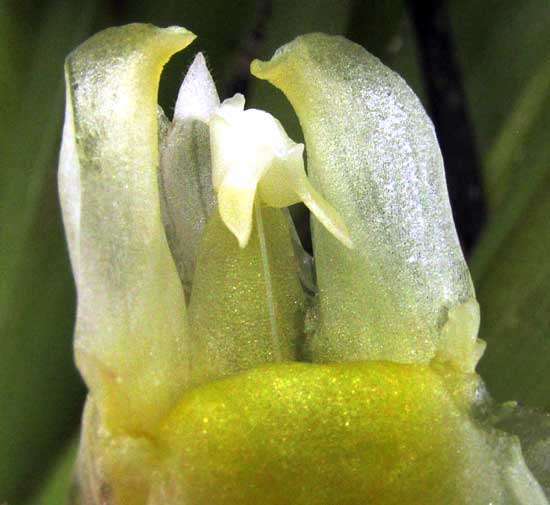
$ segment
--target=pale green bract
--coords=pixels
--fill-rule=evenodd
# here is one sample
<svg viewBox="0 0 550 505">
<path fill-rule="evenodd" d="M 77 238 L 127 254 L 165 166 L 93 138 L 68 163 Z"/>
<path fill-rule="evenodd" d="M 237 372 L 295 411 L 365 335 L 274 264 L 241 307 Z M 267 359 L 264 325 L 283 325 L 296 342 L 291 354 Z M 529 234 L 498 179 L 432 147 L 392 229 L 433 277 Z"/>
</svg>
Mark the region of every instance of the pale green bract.
<svg viewBox="0 0 550 505">
<path fill-rule="evenodd" d="M 72 501 L 82 505 L 229 505 L 246 504 L 287 505 L 447 504 L 548 504 L 543 491 L 525 464 L 517 439 L 492 427 L 493 408 L 474 369 L 484 347 L 477 338 L 479 309 L 451 217 L 441 157 L 433 128 L 419 102 L 405 82 L 360 47 L 340 37 L 317 34 L 302 36 L 279 50 L 270 62 L 253 62 L 252 73 L 275 84 L 286 94 L 300 118 L 307 147 L 307 176 L 302 145 L 291 141 L 280 123 L 267 112 L 246 108 L 240 94 L 221 103 L 202 54 L 195 58 L 180 89 L 172 122 L 155 103 L 161 69 L 168 58 L 195 38 L 186 29 L 131 25 L 102 31 L 74 51 L 66 60 L 67 104 L 59 171 L 59 185 L 65 226 L 78 293 L 75 355 L 88 388 Z M 318 292 L 313 297 L 310 280 L 300 266 L 305 255 L 282 208 L 301 201 L 311 209 Z M 538 458 L 545 445 L 533 443 Z"/>
<path fill-rule="evenodd" d="M 389 360 L 408 363 L 428 362 L 438 355 L 471 372 L 480 356 L 476 343 L 478 319 L 474 290 L 458 241 L 447 196 L 442 159 L 433 127 L 418 99 L 404 81 L 361 47 L 341 38 L 312 35 L 284 46 L 269 63 L 255 62 L 251 71 L 258 77 L 267 79 L 283 91 L 297 112 L 308 148 L 308 171 L 316 185 L 342 215 L 348 225 L 356 247 L 347 252 L 314 222 L 313 236 L 317 260 L 317 277 L 321 292 L 319 314 L 322 325 L 310 345 L 310 351 L 317 361 L 366 360 Z M 449 319 L 449 310 L 462 310 L 469 327 L 460 337 L 441 329 Z M 469 309 L 457 309 L 463 303 L 468 303 Z"/>
</svg>

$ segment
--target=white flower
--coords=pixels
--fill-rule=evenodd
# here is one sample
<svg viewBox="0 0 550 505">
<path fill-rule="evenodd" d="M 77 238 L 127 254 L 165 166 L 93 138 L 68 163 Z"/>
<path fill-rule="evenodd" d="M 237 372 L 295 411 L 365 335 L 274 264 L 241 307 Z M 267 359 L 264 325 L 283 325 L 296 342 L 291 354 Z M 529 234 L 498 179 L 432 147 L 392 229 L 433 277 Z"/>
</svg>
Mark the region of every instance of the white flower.
<svg viewBox="0 0 550 505">
<path fill-rule="evenodd" d="M 246 247 L 252 230 L 253 209 L 255 201 L 271 207 L 283 208 L 302 201 L 317 218 L 337 239 L 351 249 L 352 243 L 344 222 L 332 206 L 314 188 L 306 175 L 303 158 L 304 145 L 293 142 L 287 135 L 279 121 L 267 112 L 255 109 L 244 110 L 245 100 L 240 93 L 224 101 L 210 119 L 212 170 L 213 185 L 217 195 L 220 214 L 225 224 L 237 238 L 241 247 Z"/>
</svg>

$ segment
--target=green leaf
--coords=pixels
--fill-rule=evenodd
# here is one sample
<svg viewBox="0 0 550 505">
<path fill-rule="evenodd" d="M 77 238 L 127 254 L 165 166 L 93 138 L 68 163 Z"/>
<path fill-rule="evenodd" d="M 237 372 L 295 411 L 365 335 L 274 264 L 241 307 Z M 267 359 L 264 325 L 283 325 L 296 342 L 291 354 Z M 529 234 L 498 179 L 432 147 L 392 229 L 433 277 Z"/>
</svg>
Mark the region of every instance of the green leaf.
<svg viewBox="0 0 550 505">
<path fill-rule="evenodd" d="M 481 9 L 477 0 L 455 0 L 450 2 L 451 19 L 470 105 L 470 113 L 475 126 L 480 149 L 483 154 L 488 152 L 516 104 L 516 100 L 523 92 L 526 85 L 540 66 L 548 57 L 548 49 L 550 42 L 547 36 L 550 19 L 547 0 L 526 0 L 519 2 L 512 0 L 487 0 Z"/>
<path fill-rule="evenodd" d="M 512 399 L 521 401 L 528 405 L 550 408 L 550 386 L 548 380 L 548 372 L 550 365 L 550 299 L 548 287 L 550 283 L 550 263 L 548 257 L 550 246 L 550 234 L 548 230 L 548 217 L 550 213 L 550 199 L 548 195 L 550 176 L 545 176 L 519 216 L 502 216 L 502 225 L 508 227 L 510 222 L 514 224 L 502 240 L 479 280 L 477 290 L 482 309 L 481 337 L 488 342 L 488 350 L 480 365 L 480 371 L 493 395 L 500 400 Z M 497 224 L 493 224 L 493 236 L 490 228 L 485 239 L 488 248 L 498 231 Z"/>
<path fill-rule="evenodd" d="M 546 0 L 528 0 L 524 2 L 490 0 L 481 10 L 475 1 L 452 1 L 453 24 L 456 34 L 470 107 L 484 164 L 484 176 L 489 204 L 489 221 L 471 262 L 472 271 L 482 311 L 480 335 L 489 345 L 479 368 L 491 392 L 498 400 L 515 399 L 533 406 L 550 407 L 550 387 L 545 379 L 550 368 L 550 259 L 547 252 L 550 245 L 550 231 L 548 226 L 550 174 L 548 132 L 550 128 L 550 97 L 547 92 L 550 82 L 550 39 L 546 36 L 550 20 L 550 13 Z"/>
<path fill-rule="evenodd" d="M 81 407 L 82 387 L 72 363 L 71 338 L 74 313 L 74 289 L 68 266 L 66 247 L 59 221 L 55 180 L 55 170 L 63 108 L 62 63 L 67 52 L 88 35 L 97 13 L 92 2 L 75 3 L 68 0 L 40 8 L 14 2 L 3 5 L 2 22 L 10 24 L 14 66 L 2 69 L 5 75 L 14 75 L 8 96 L 2 88 L 2 99 L 12 103 L 8 122 L 3 121 L 2 156 L 0 175 L 0 269 L 2 276 L 0 287 L 0 413 L 0 498 L 14 502 L 31 490 L 51 454 L 56 452 L 61 440 L 77 423 Z"/>
<path fill-rule="evenodd" d="M 78 450 L 78 440 L 75 436 L 66 446 L 53 463 L 46 473 L 44 481 L 34 494 L 27 500 L 25 501 L 25 505 L 64 505 L 67 501 L 70 491 L 74 469 L 73 468 L 76 458 Z"/>
<path fill-rule="evenodd" d="M 545 57 L 530 76 L 528 81 L 523 85 L 515 100 L 508 117 L 502 124 L 496 137 L 490 148 L 485 154 L 485 167 L 486 189 L 491 209 L 497 209 L 501 205 L 506 205 L 505 198 L 510 196 L 510 189 L 515 188 L 517 184 L 530 186 L 532 181 L 540 172 L 542 167 L 532 167 L 533 163 L 532 156 L 544 149 L 545 145 L 535 146 L 535 153 L 532 153 L 534 141 L 539 143 L 548 138 L 545 134 L 548 122 L 544 117 L 550 106 L 548 98 L 548 90 L 550 86 L 550 57 Z M 525 182 L 525 171 L 530 174 Z"/>
<path fill-rule="evenodd" d="M 17 92 L 23 81 L 23 71 L 27 45 L 20 35 L 23 30 L 19 9 L 16 9 L 14 5 L 3 1 L 0 5 L 0 66 L 3 70 L 0 79 L 0 112 L 3 118 L 13 117 L 17 110 Z M 9 134 L 12 124 L 8 121 L 2 121 L 0 125 L 0 145 L 4 153 L 9 145 Z"/>
</svg>

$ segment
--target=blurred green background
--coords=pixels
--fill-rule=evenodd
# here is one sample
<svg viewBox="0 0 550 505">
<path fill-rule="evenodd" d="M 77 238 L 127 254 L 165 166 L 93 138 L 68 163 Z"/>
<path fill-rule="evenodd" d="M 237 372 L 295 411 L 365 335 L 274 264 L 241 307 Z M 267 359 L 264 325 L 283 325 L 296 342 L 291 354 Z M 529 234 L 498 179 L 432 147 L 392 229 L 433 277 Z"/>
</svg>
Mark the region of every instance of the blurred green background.
<svg viewBox="0 0 550 505">
<path fill-rule="evenodd" d="M 84 389 L 73 364 L 71 344 L 75 307 L 75 296 L 61 224 L 56 189 L 56 169 L 63 115 L 63 59 L 69 51 L 103 27 L 136 21 L 185 26 L 199 36 L 198 41 L 168 64 L 162 81 L 159 101 L 170 115 L 180 81 L 196 50 L 204 51 L 222 97 L 246 89 L 250 105 L 267 109 L 280 118 L 296 141 L 301 135 L 295 118 L 283 96 L 267 84 L 248 77 L 248 64 L 253 57 L 268 58 L 276 48 L 300 34 L 313 31 L 342 34 L 366 47 L 404 77 L 422 99 L 435 121 L 446 161 L 453 208 L 464 248 L 467 252 L 482 309 L 481 336 L 489 345 L 479 369 L 493 395 L 500 401 L 516 399 L 526 406 L 550 409 L 550 7 L 548 0 L 460 0 L 416 2 L 412 0 L 245 0 L 239 1 L 145 0 L 141 1 L 71 0 L 0 0 L 0 499 L 13 505 L 62 503 L 70 472 Z"/>
</svg>

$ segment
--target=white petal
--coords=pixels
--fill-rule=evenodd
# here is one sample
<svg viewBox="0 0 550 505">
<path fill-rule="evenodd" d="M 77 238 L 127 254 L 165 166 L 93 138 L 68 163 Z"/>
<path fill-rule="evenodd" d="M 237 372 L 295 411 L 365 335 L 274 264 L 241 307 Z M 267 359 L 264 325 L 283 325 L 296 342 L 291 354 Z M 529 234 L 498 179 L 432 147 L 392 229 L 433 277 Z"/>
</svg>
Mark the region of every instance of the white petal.
<svg viewBox="0 0 550 505">
<path fill-rule="evenodd" d="M 262 203 L 272 207 L 286 207 L 302 200 L 334 236 L 348 247 L 351 247 L 351 241 L 344 223 L 335 211 L 311 185 L 305 172 L 303 158 L 303 145 L 294 143 L 288 136 L 279 121 L 266 112 L 255 109 L 244 110 L 244 99 L 241 94 L 223 102 L 210 121 L 213 180 L 215 188 L 218 192 L 221 218 L 237 237 L 242 247 L 246 245 L 251 230 L 252 210 L 257 189 Z"/>
<path fill-rule="evenodd" d="M 253 211 L 258 179 L 250 177 L 243 180 L 239 172 L 233 171 L 228 174 L 220 188 L 218 195 L 218 206 L 220 215 L 225 224 L 238 240 L 241 248 L 245 247 L 249 240 L 252 227 Z"/>
</svg>

